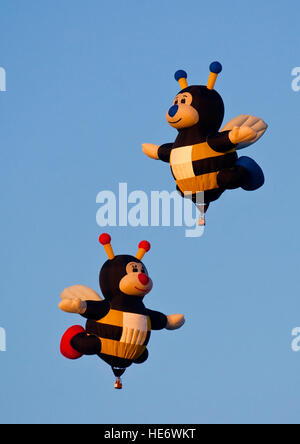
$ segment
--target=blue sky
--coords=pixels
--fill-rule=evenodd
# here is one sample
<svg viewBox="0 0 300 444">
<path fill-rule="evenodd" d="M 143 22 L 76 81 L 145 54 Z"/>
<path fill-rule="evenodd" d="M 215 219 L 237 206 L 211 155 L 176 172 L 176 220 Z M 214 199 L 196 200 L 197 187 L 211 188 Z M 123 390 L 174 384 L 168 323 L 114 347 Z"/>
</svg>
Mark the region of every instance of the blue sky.
<svg viewBox="0 0 300 444">
<path fill-rule="evenodd" d="M 215 1 L 211 3 L 199 1 L 104 1 L 2 0 L 0 8 L 0 66 L 6 68 L 7 92 L 0 92 L 1 188 L 1 294 L 0 327 L 6 330 L 8 351 L 0 353 L 0 422 L 9 423 L 299 423 L 300 354 L 291 351 L 292 329 L 300 325 L 299 282 L 299 134 L 300 94 L 291 89 L 291 70 L 299 64 L 299 6 L 297 1 Z M 106 257 L 97 240 L 102 230 L 96 223 L 96 196 L 100 190 L 117 190 L 118 182 L 127 182 L 129 190 L 174 190 L 174 185 L 168 165 L 145 158 L 141 150 L 142 142 L 162 143 L 174 141 L 176 134 L 165 122 L 165 113 L 179 88 L 172 75 L 179 68 L 187 70 L 191 84 L 207 83 L 209 63 L 218 59 L 224 66 L 216 86 L 225 103 L 227 120 L 244 113 L 261 116 L 269 125 L 268 131 L 258 143 L 242 152 L 256 160 L 265 171 L 266 185 L 258 191 L 251 193 L 240 190 L 225 193 L 210 209 L 204 237 L 187 240 L 183 228 L 118 227 L 109 229 L 117 253 L 135 253 L 139 240 L 148 239 L 153 246 L 145 261 L 155 286 L 145 300 L 147 307 L 169 313 L 184 312 L 187 324 L 179 331 L 154 332 L 149 345 L 150 357 L 144 365 L 131 367 L 124 378 L 125 390 L 114 391 L 111 369 L 95 356 L 69 362 L 59 354 L 60 337 L 71 324 L 83 323 L 79 317 L 60 312 L 57 306 L 60 292 L 69 285 L 80 283 L 98 290 L 98 272 Z"/>
</svg>

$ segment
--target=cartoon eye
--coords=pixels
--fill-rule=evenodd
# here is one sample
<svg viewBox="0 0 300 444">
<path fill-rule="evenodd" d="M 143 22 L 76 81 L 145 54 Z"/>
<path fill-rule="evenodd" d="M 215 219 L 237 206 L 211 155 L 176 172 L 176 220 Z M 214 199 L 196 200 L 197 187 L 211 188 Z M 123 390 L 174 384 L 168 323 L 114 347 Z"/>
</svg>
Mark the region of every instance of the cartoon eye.
<svg viewBox="0 0 300 444">
<path fill-rule="evenodd" d="M 134 273 L 140 273 L 141 268 L 141 264 L 136 262 L 129 262 L 126 267 L 126 272 L 127 274 Z"/>
<path fill-rule="evenodd" d="M 186 99 L 182 99 L 181 102 L 183 104 L 187 103 L 186 102 Z"/>
<path fill-rule="evenodd" d="M 178 99 L 176 99 L 174 103 L 176 105 L 178 105 Z"/>
<path fill-rule="evenodd" d="M 141 272 L 141 273 L 146 274 L 146 271 L 144 267 L 142 265 Z"/>
</svg>

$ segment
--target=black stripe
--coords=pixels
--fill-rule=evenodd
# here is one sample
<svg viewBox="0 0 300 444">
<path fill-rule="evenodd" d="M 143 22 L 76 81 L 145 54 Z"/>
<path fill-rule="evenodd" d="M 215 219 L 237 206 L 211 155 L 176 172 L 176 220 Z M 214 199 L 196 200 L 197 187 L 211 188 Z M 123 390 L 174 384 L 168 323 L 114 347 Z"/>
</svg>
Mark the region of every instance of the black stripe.
<svg viewBox="0 0 300 444">
<path fill-rule="evenodd" d="M 86 329 L 87 333 L 93 334 L 101 338 L 110 339 L 118 341 L 121 339 L 123 328 L 121 327 L 108 324 L 100 323 L 90 320 L 89 320 L 86 325 Z"/>
<path fill-rule="evenodd" d="M 110 325 L 111 324 L 98 323 L 91 320 L 87 322 L 86 328 L 86 332 L 94 335 L 101 338 L 114 340 L 119 341 L 120 341 L 122 335 L 123 329 L 122 327 Z M 148 331 L 147 334 L 146 338 L 143 344 L 141 345 L 147 345 L 149 341 L 151 335 L 151 331 Z"/>
<path fill-rule="evenodd" d="M 223 169 L 233 167 L 237 159 L 237 156 L 236 152 L 233 152 L 220 156 L 193 161 L 192 163 L 195 176 L 198 176 L 209 173 L 217 172 Z"/>
<path fill-rule="evenodd" d="M 101 352 L 100 356 L 106 363 L 112 366 L 113 366 L 121 368 L 126 368 L 130 366 L 133 362 L 133 361 L 128 359 L 122 358 L 117 357 L 112 355 L 109 355 L 102 353 Z"/>
<path fill-rule="evenodd" d="M 214 150 L 218 152 L 224 153 L 228 151 L 237 146 L 230 141 L 229 134 L 230 131 L 223 131 L 225 132 L 220 132 L 214 135 L 208 136 L 207 138 L 207 142 L 210 147 Z"/>
<path fill-rule="evenodd" d="M 169 162 L 170 160 L 171 151 L 173 147 L 173 145 L 172 143 L 168 143 L 160 146 L 158 150 L 158 155 L 159 159 L 165 162 Z"/>
<path fill-rule="evenodd" d="M 224 189 L 218 188 L 217 189 L 213 189 L 205 191 L 204 192 L 204 202 L 207 204 L 218 199 L 224 191 Z M 202 193 L 195 193 L 191 195 L 185 196 L 182 192 L 178 186 L 177 185 L 177 190 L 181 195 L 183 197 L 190 199 L 195 203 L 197 203 L 201 202 L 202 197 Z M 198 200 L 197 198 L 197 194 L 199 194 Z"/>
<path fill-rule="evenodd" d="M 147 334 L 146 339 L 143 344 L 144 346 L 148 346 L 147 345 L 150 339 L 151 333 L 151 331 L 148 331 Z"/>
<path fill-rule="evenodd" d="M 131 296 L 123 294 L 120 294 L 119 297 L 114 297 L 112 301 L 110 301 L 110 308 L 118 311 L 125 312 L 134 313 L 144 315 L 146 314 L 146 310 L 145 306 L 142 301 L 142 298 L 139 296 Z"/>
</svg>

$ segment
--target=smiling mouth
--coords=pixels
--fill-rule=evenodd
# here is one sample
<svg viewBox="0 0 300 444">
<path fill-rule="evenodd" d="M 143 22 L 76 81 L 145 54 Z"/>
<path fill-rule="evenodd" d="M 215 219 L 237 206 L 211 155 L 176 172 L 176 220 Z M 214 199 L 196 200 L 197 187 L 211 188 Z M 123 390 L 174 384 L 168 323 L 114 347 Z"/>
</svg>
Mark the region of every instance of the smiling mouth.
<svg viewBox="0 0 300 444">
<path fill-rule="evenodd" d="M 138 290 L 143 292 L 147 292 L 147 290 L 141 289 L 135 286 L 134 288 Z"/>
<path fill-rule="evenodd" d="M 181 117 L 179 120 L 175 121 L 168 121 L 168 123 L 173 124 L 175 124 L 181 121 L 182 119 Z"/>
</svg>

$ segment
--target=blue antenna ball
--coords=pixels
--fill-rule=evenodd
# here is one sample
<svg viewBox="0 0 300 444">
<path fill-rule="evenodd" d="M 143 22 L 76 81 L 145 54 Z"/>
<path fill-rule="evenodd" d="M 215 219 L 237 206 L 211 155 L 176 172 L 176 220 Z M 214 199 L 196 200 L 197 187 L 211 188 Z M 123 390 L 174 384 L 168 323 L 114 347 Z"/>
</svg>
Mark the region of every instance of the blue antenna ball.
<svg viewBox="0 0 300 444">
<path fill-rule="evenodd" d="M 216 74 L 218 74 L 222 71 L 222 67 L 221 63 L 217 62 L 212 62 L 214 63 L 211 63 L 210 67 L 210 71 Z"/>
<path fill-rule="evenodd" d="M 180 81 L 178 80 L 182 78 L 187 78 L 187 73 L 183 70 L 180 70 L 176 71 L 176 72 L 174 76 L 176 81 Z"/>
</svg>

